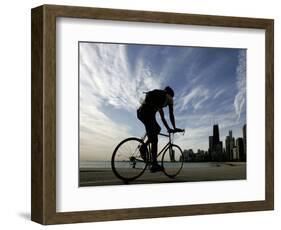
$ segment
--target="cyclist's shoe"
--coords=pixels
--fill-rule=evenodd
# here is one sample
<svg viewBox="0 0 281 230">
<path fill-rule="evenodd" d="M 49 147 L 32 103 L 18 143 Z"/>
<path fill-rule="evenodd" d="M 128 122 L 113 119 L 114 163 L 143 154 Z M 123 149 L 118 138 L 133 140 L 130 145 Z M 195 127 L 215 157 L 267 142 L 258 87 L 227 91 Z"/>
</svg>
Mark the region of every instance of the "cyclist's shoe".
<svg viewBox="0 0 281 230">
<path fill-rule="evenodd" d="M 152 164 L 151 169 L 150 167 L 150 172 L 153 173 L 160 171 L 163 171 L 164 170 L 163 166 L 160 165 L 156 163 L 157 164 Z"/>
<path fill-rule="evenodd" d="M 142 159 L 146 162 L 147 158 L 147 148 L 146 144 L 143 144 L 140 148 L 140 154 Z"/>
</svg>

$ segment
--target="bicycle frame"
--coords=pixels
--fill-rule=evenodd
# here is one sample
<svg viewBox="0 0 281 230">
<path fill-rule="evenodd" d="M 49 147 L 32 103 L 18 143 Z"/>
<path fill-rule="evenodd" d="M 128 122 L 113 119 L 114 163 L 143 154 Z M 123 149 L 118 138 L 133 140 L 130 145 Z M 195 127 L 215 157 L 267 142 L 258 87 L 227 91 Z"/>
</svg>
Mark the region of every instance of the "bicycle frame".
<svg viewBox="0 0 281 230">
<path fill-rule="evenodd" d="M 172 135 L 174 135 L 174 133 L 162 134 L 164 133 L 160 133 L 157 135 L 168 137 L 169 139 L 168 143 L 162 148 L 160 152 L 157 153 L 157 158 L 164 152 L 173 144 L 172 141 L 173 143 L 172 139 Z M 151 143 L 148 144 L 148 150 L 150 156 L 151 154 Z M 143 142 L 147 136 L 147 134 L 145 134 L 142 138 Z"/>
</svg>

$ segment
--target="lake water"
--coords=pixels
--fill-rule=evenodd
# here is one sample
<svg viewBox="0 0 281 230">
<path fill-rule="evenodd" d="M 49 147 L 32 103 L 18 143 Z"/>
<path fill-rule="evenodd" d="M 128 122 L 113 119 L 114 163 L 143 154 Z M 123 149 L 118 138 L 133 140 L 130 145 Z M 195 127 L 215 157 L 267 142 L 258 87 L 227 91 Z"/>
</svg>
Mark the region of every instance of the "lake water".
<svg viewBox="0 0 281 230">
<path fill-rule="evenodd" d="M 82 169 L 89 168 L 98 168 L 96 169 L 103 168 L 111 168 L 111 162 L 109 161 L 83 161 L 85 162 L 80 162 L 80 168 L 84 168 Z M 185 162 L 183 166 L 185 168 L 202 168 L 217 167 L 218 164 L 222 164 L 224 163 L 208 162 L 201 162 L 203 163 L 197 162 Z M 122 167 L 122 162 L 120 162 L 120 166 Z M 173 165 L 171 164 L 170 164 L 171 166 Z M 165 165 L 166 167 L 168 166 L 166 165 Z"/>
</svg>

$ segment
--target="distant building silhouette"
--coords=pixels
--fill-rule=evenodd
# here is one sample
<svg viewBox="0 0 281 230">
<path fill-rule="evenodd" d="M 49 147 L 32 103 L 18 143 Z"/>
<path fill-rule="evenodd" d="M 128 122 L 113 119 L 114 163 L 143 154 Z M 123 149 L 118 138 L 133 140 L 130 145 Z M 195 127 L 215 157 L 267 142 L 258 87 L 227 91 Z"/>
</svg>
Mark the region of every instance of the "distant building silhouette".
<svg viewBox="0 0 281 230">
<path fill-rule="evenodd" d="M 226 154 L 226 160 L 228 161 L 232 161 L 234 157 L 233 154 L 233 149 L 235 145 L 235 140 L 233 136 L 232 135 L 232 129 L 231 131 L 230 129 L 229 134 L 226 138 L 225 142 Z"/>
<path fill-rule="evenodd" d="M 245 159 L 246 161 L 247 151 L 247 146 L 246 131 L 246 123 L 243 127 L 243 141 L 244 151 Z"/>
<path fill-rule="evenodd" d="M 237 147 L 235 146 L 232 151 L 233 151 L 233 159 L 234 161 L 238 161 L 239 159 Z"/>
<path fill-rule="evenodd" d="M 218 124 L 216 125 L 214 125 L 213 128 L 213 146 L 219 143 L 220 142 L 219 133 L 219 128 Z"/>
<path fill-rule="evenodd" d="M 223 145 L 221 141 L 220 142 L 219 129 L 219 125 L 217 124 L 216 123 L 213 127 L 212 147 L 211 150 L 211 159 L 217 161 L 222 161 L 223 159 Z"/>
<path fill-rule="evenodd" d="M 244 161 L 245 157 L 244 151 L 244 147 L 243 138 L 239 137 L 238 139 L 237 137 L 236 143 L 238 155 L 238 160 L 243 161 Z"/>
<path fill-rule="evenodd" d="M 192 161 L 192 157 L 194 154 L 193 150 L 191 149 L 187 150 L 184 150 L 183 153 L 184 161 L 187 162 Z"/>
</svg>

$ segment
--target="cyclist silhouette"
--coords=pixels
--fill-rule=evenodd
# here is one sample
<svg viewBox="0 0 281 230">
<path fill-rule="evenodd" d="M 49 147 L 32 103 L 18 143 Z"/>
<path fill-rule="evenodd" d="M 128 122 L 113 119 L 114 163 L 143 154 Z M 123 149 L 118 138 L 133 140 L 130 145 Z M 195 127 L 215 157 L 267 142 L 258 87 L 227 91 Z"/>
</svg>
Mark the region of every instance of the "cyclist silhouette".
<svg viewBox="0 0 281 230">
<path fill-rule="evenodd" d="M 173 102 L 174 92 L 171 87 L 168 86 L 163 90 L 156 89 L 148 92 L 146 92 L 146 96 L 144 101 L 140 107 L 137 111 L 137 116 L 140 121 L 144 124 L 146 131 L 148 139 L 146 143 L 142 146 L 141 146 L 140 150 L 142 158 L 146 161 L 146 145 L 151 143 L 152 163 L 151 172 L 155 172 L 164 170 L 162 166 L 158 164 L 157 159 L 158 135 L 160 132 L 161 128 L 156 120 L 156 112 L 159 112 L 162 121 L 166 128 L 168 132 L 174 131 L 169 126 L 165 118 L 163 108 L 167 106 L 169 107 L 169 115 L 171 123 L 175 131 L 181 130 L 176 128 L 173 107 Z"/>
</svg>

